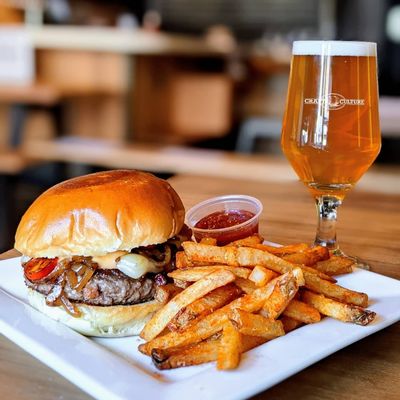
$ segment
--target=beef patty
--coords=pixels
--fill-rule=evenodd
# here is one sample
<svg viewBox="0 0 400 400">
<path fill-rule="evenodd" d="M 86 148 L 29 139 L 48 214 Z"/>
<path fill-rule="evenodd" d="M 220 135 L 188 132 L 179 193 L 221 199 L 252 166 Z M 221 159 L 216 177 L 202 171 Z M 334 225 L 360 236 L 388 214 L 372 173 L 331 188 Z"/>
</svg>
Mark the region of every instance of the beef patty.
<svg viewBox="0 0 400 400">
<path fill-rule="evenodd" d="M 134 279 L 127 276 L 117 269 L 97 269 L 82 291 L 79 292 L 71 288 L 68 282 L 65 282 L 64 291 L 65 295 L 69 300 L 90 305 L 106 306 L 121 305 L 131 305 L 153 300 L 155 294 L 156 286 L 153 279 L 145 276 L 138 279 Z M 25 278 L 26 285 L 44 295 L 48 295 L 56 283 L 48 282 L 32 282 Z"/>
</svg>

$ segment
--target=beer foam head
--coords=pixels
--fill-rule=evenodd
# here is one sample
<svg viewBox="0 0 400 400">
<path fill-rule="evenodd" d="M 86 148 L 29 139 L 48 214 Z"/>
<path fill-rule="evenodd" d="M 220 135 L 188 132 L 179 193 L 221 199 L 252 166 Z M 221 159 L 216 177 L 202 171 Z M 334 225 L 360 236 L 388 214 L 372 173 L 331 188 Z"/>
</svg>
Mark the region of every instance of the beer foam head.
<svg viewBox="0 0 400 400">
<path fill-rule="evenodd" d="M 376 43 L 371 42 L 349 41 L 311 41 L 295 41 L 293 44 L 293 55 L 316 55 L 320 56 L 324 55 L 337 56 L 376 56 Z"/>
</svg>

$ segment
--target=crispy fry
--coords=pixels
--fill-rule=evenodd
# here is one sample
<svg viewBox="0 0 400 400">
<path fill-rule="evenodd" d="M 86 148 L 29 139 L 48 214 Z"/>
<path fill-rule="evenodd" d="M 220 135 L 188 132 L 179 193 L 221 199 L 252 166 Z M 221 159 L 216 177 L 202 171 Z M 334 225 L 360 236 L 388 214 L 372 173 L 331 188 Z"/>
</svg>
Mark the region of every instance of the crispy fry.
<svg viewBox="0 0 400 400">
<path fill-rule="evenodd" d="M 266 268 L 261 266 L 255 266 L 248 277 L 249 280 L 255 283 L 255 285 L 259 287 L 265 285 L 273 279 L 277 277 L 278 275 L 277 273 Z"/>
<path fill-rule="evenodd" d="M 202 266 L 209 266 L 218 264 L 219 263 L 201 262 L 194 262 L 188 259 L 184 252 L 182 251 L 181 251 L 176 253 L 176 258 L 175 265 L 177 269 L 184 269 Z"/>
<path fill-rule="evenodd" d="M 299 321 L 286 316 L 283 313 L 283 315 L 280 319 L 281 323 L 282 322 L 285 333 L 287 333 L 294 330 L 303 325 L 303 323 Z"/>
<path fill-rule="evenodd" d="M 352 322 L 359 325 L 366 325 L 373 321 L 376 315 L 376 313 L 372 311 L 366 310 L 360 307 L 344 304 L 326 297 L 320 294 L 316 294 L 305 290 L 302 297 L 304 302 L 316 308 L 320 313 L 345 322 Z"/>
<path fill-rule="evenodd" d="M 228 244 L 227 246 L 235 246 L 240 247 L 242 246 L 247 247 L 251 247 L 252 245 L 256 245 L 262 243 L 263 239 L 260 235 L 256 234 L 245 238 L 234 241 Z"/>
<path fill-rule="evenodd" d="M 274 319 L 278 318 L 296 294 L 298 290 L 298 285 L 293 273 L 287 273 L 285 278 L 279 280 L 276 284 L 272 293 L 269 297 L 264 304 L 260 313 L 263 316 L 267 318 Z"/>
<path fill-rule="evenodd" d="M 315 269 L 328 275 L 337 275 L 349 273 L 353 271 L 354 260 L 346 257 L 336 256 L 331 256 L 330 259 L 318 262 L 313 266 Z"/>
<path fill-rule="evenodd" d="M 177 279 L 173 279 L 174 285 L 182 289 L 185 289 L 191 285 L 191 282 L 187 281 L 185 281 Z"/>
<path fill-rule="evenodd" d="M 201 245 L 202 244 L 213 245 L 217 245 L 217 239 L 210 237 L 205 237 L 200 240 Z"/>
<path fill-rule="evenodd" d="M 204 245 L 191 242 L 183 242 L 184 251 L 190 261 L 201 262 L 205 262 L 225 264 L 235 266 L 252 267 L 256 265 L 260 265 L 282 274 L 291 271 L 295 266 L 291 263 L 284 260 L 265 251 L 260 250 L 247 247 L 220 247 Z"/>
<path fill-rule="evenodd" d="M 305 281 L 303 271 L 301 268 L 297 267 L 295 267 L 292 271 L 293 274 L 296 280 L 298 286 L 303 286 L 305 285 Z"/>
<path fill-rule="evenodd" d="M 284 255 L 283 257 L 284 259 L 293 263 L 302 265 L 311 266 L 315 264 L 319 261 L 329 259 L 329 251 L 326 247 L 320 246 L 316 246 L 309 249 L 304 250 L 304 251 L 291 254 Z"/>
<path fill-rule="evenodd" d="M 180 280 L 194 282 L 199 280 L 203 278 L 213 272 L 220 270 L 227 270 L 231 272 L 235 275 L 242 278 L 248 278 L 251 272 L 248 268 L 240 267 L 235 267 L 223 265 L 214 265 L 212 266 L 202 266 L 185 269 L 181 269 L 173 271 L 168 274 L 169 277 Z"/>
<path fill-rule="evenodd" d="M 283 327 L 281 322 L 271 319 L 263 317 L 262 315 L 254 314 L 239 309 L 235 309 L 231 312 L 230 317 L 236 324 L 239 332 L 245 335 L 263 337 L 268 340 L 284 335 Z"/>
<path fill-rule="evenodd" d="M 189 265 L 188 259 L 183 251 L 180 251 L 176 253 L 175 260 L 175 264 L 176 268 L 180 269 L 183 268 L 188 268 L 192 266 L 193 265 Z"/>
<path fill-rule="evenodd" d="M 153 349 L 166 349 L 176 347 L 180 347 L 195 344 L 207 339 L 221 330 L 223 324 L 227 319 L 226 314 L 229 310 L 229 308 L 225 309 L 228 305 L 201 319 L 182 332 L 171 332 L 156 338 L 146 343 L 139 345 L 138 350 L 144 354 L 150 355 Z"/>
<path fill-rule="evenodd" d="M 372 321 L 376 314 L 360 307 L 368 305 L 368 295 L 340 287 L 331 275 L 351 271 L 352 263 L 343 257 L 331 256 L 326 248 L 318 246 L 312 248 L 302 243 L 277 248 L 261 244 L 262 238 L 256 234 L 220 247 L 213 238 L 205 238 L 199 243 L 183 242 L 184 252 L 177 252 L 176 265 L 178 269 L 168 274 L 181 288 L 189 285 L 184 291 L 170 284 L 181 293 L 176 294 L 168 285 L 157 289 L 157 296 L 164 302 L 173 297 L 146 325 L 141 334 L 149 342 L 139 345 L 140 352 L 150 356 L 158 369 L 168 369 L 217 361 L 217 368 L 224 370 L 237 368 L 241 353 L 260 344 L 289 332 L 302 325 L 320 321 L 322 313 L 346 322 L 366 325 Z"/>
<path fill-rule="evenodd" d="M 155 299 L 161 303 L 165 303 L 172 298 L 182 291 L 182 289 L 172 284 L 168 284 L 164 285 L 158 286 L 156 288 Z"/>
<path fill-rule="evenodd" d="M 218 349 L 220 343 L 220 339 L 216 340 L 209 340 L 183 347 L 177 347 L 162 349 L 152 349 L 151 354 L 152 360 L 154 364 L 158 369 L 163 370 L 171 369 L 201 364 L 217 360 Z"/>
<path fill-rule="evenodd" d="M 321 318 L 320 314 L 317 309 L 316 309 L 310 305 L 298 300 L 293 299 L 284 310 L 283 315 L 297 321 L 305 323 L 314 323 L 319 322 Z"/>
<path fill-rule="evenodd" d="M 217 356 L 217 370 L 224 370 L 235 369 L 238 365 L 240 361 L 241 334 L 236 330 L 231 321 L 228 320 L 224 323 Z"/>
<path fill-rule="evenodd" d="M 219 308 L 239 297 L 242 291 L 237 286 L 232 283 L 216 289 L 182 309 L 172 320 L 168 325 L 168 328 L 172 331 L 182 331 L 194 323 L 196 318 L 202 318 L 210 314 Z"/>
<path fill-rule="evenodd" d="M 307 271 L 303 271 L 305 279 L 305 284 L 306 288 L 311 290 L 314 292 L 319 293 L 331 298 L 335 299 L 344 303 L 353 304 L 362 307 L 366 307 L 368 304 L 368 298 L 367 294 L 353 291 L 342 287 L 319 278 L 319 277 Z"/>
<path fill-rule="evenodd" d="M 244 311 L 251 312 L 256 312 L 260 310 L 273 291 L 276 284 L 282 280 L 287 280 L 287 273 L 273 280 L 265 286 L 256 289 L 250 294 L 245 295 L 235 300 L 202 319 L 195 324 L 191 325 L 189 328 L 182 332 L 171 332 L 165 335 L 156 338 L 139 346 L 139 350 L 145 354 L 150 355 L 152 349 L 157 348 L 161 349 L 178 346 L 183 346 L 199 342 L 208 338 L 221 330 L 223 323 L 227 320 L 227 316 L 233 308 L 238 308 Z"/>
<path fill-rule="evenodd" d="M 266 251 L 277 256 L 282 257 L 282 256 L 294 253 L 298 253 L 306 250 L 310 248 L 309 247 L 308 245 L 304 243 L 298 243 L 300 244 L 295 244 L 291 245 L 276 247 L 263 244 L 243 244 L 243 246 L 248 247 L 250 247 L 264 251 Z"/>
<path fill-rule="evenodd" d="M 209 340 L 189 346 L 170 349 L 152 349 L 152 359 L 157 368 L 161 370 L 169 369 L 201 364 L 217 360 L 218 352 L 221 339 Z M 240 353 L 243 353 L 268 341 L 264 338 L 259 337 L 242 335 L 240 350 Z"/>
<path fill-rule="evenodd" d="M 300 272 L 297 266 L 267 252 L 247 247 L 220 247 L 203 245 L 191 242 L 184 242 L 183 245 L 185 253 L 190 261 L 218 263 L 235 266 L 252 267 L 255 265 L 263 266 L 276 272 L 281 274 L 298 269 L 294 273 L 298 282 L 299 286 L 304 285 L 303 276 Z"/>
<path fill-rule="evenodd" d="M 150 340 L 156 337 L 167 325 L 178 312 L 181 309 L 213 290 L 228 283 L 233 281 L 236 277 L 231 272 L 224 270 L 214 272 L 198 281 L 177 295 L 154 315 L 147 323 L 139 336 L 147 340 Z"/>
<path fill-rule="evenodd" d="M 335 283 L 337 282 L 337 280 L 331 276 L 327 275 L 324 273 L 312 267 L 304 266 L 306 265 L 301 265 L 300 268 L 304 271 L 308 271 L 308 272 L 318 276 L 320 278 L 326 280 L 330 282 Z"/>
<path fill-rule="evenodd" d="M 241 290 L 247 294 L 249 294 L 253 292 L 257 287 L 253 282 L 247 279 L 237 278 L 239 277 L 237 277 L 234 282 Z"/>
</svg>

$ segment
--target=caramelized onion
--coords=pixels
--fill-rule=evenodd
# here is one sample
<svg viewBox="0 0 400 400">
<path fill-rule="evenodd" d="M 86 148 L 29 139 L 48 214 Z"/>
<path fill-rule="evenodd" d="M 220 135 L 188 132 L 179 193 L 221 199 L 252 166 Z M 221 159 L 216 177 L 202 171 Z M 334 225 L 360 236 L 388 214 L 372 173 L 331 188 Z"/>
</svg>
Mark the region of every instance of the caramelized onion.
<svg viewBox="0 0 400 400">
<path fill-rule="evenodd" d="M 72 264 L 74 265 L 70 268 L 78 275 L 81 276 L 85 273 L 87 268 L 88 268 L 86 264 L 80 263 L 75 263 L 77 264 Z"/>
<path fill-rule="evenodd" d="M 60 297 L 63 291 L 63 285 L 61 284 L 58 284 L 54 285 L 49 293 L 46 297 L 46 304 L 50 306 L 55 306 L 57 301 Z"/>
<path fill-rule="evenodd" d="M 170 263 L 172 255 L 172 253 L 171 249 L 169 245 L 165 244 L 164 247 L 164 252 L 162 252 L 156 248 L 152 249 L 139 250 L 138 253 L 143 256 L 149 259 L 157 268 L 161 268 L 165 266 Z M 162 254 L 164 259 L 160 260 L 159 259 Z"/>
<path fill-rule="evenodd" d="M 78 285 L 78 279 L 75 271 L 71 269 L 70 269 L 66 271 L 66 277 L 69 284 L 72 289 Z"/>
<path fill-rule="evenodd" d="M 64 292 L 64 288 L 67 281 L 71 288 L 80 291 L 84 288 L 93 275 L 96 268 L 91 266 L 90 259 L 83 257 L 73 257 L 69 260 L 66 259 L 59 262 L 55 268 L 46 278 L 46 280 L 51 280 L 55 283 L 46 297 L 46 304 L 49 306 L 61 306 L 65 309 L 67 313 L 74 317 L 80 317 L 81 313 L 78 309 L 67 297 Z"/>
<path fill-rule="evenodd" d="M 52 304 L 55 306 L 62 306 L 61 297 L 62 296 L 58 297 L 54 303 Z"/>
<path fill-rule="evenodd" d="M 85 273 L 84 274 L 80 280 L 77 286 L 73 287 L 76 291 L 80 292 L 86 285 L 93 275 L 94 273 L 94 269 L 90 267 L 86 267 Z"/>
<path fill-rule="evenodd" d="M 168 264 L 170 263 L 172 254 L 170 246 L 166 245 L 165 247 L 164 260 L 160 261 L 154 261 L 154 264 L 158 267 L 163 267 Z"/>
<path fill-rule="evenodd" d="M 68 262 L 64 260 L 59 262 L 58 261 L 57 265 L 52 272 L 45 277 L 44 280 L 48 281 L 52 280 L 56 278 L 59 278 L 68 267 Z"/>
<path fill-rule="evenodd" d="M 74 304 L 69 301 L 67 297 L 63 294 L 60 298 L 62 305 L 67 312 L 69 314 L 74 317 L 80 317 L 81 315 L 81 313 Z"/>
</svg>

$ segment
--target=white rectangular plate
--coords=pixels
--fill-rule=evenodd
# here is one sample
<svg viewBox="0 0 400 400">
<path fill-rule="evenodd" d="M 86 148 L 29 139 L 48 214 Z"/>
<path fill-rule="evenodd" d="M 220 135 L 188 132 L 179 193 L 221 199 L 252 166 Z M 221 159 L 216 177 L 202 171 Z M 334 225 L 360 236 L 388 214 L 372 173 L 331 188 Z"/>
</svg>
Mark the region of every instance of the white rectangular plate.
<svg viewBox="0 0 400 400">
<path fill-rule="evenodd" d="M 365 327 L 344 323 L 328 318 L 316 324 L 308 325 L 250 351 L 244 356 L 239 368 L 235 371 L 223 372 L 216 371 L 214 363 L 168 371 L 159 371 L 152 365 L 151 360 L 138 352 L 137 347 L 141 341 L 138 337 L 111 339 L 89 339 L 39 313 L 27 304 L 26 292 L 19 258 L 0 261 L 0 332 L 76 385 L 96 398 L 106 400 L 140 398 L 164 400 L 175 400 L 187 398 L 193 400 L 219 399 L 243 399 L 266 389 L 342 348 L 400 320 L 400 281 L 362 270 L 340 277 L 339 284 L 351 289 L 368 293 L 370 298 L 370 308 L 379 315 L 373 323 Z"/>
</svg>

